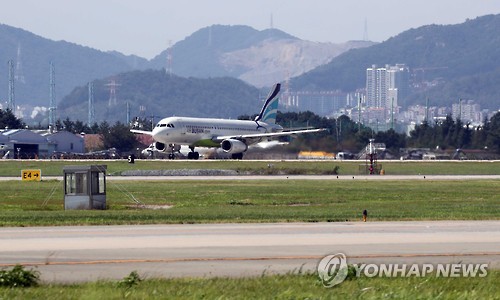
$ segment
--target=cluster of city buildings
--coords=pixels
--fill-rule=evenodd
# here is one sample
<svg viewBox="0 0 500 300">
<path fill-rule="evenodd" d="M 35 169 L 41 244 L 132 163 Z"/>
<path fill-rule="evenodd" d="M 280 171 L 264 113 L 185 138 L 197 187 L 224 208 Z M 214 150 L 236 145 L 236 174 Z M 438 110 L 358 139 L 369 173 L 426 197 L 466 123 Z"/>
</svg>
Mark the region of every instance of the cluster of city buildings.
<svg viewBox="0 0 500 300">
<path fill-rule="evenodd" d="M 360 122 L 376 131 L 385 131 L 391 128 L 399 132 L 409 133 L 415 126 L 427 120 L 429 123 L 438 122 L 450 115 L 455 119 L 459 119 L 464 123 L 473 126 L 480 126 L 486 118 L 490 118 L 496 111 L 491 112 L 486 109 L 481 109 L 480 105 L 473 100 L 465 99 L 457 99 L 457 103 L 449 107 L 430 106 L 428 101 L 422 105 L 408 105 L 407 101 L 412 85 L 425 84 L 421 82 L 411 82 L 414 75 L 406 64 L 380 66 L 374 65 L 366 69 L 366 85 L 364 89 L 348 93 L 339 90 L 318 92 L 291 92 L 286 88 L 281 98 L 281 104 L 285 110 L 300 111 L 310 111 L 321 116 L 334 117 L 341 115 L 346 115 L 356 122 Z"/>
</svg>

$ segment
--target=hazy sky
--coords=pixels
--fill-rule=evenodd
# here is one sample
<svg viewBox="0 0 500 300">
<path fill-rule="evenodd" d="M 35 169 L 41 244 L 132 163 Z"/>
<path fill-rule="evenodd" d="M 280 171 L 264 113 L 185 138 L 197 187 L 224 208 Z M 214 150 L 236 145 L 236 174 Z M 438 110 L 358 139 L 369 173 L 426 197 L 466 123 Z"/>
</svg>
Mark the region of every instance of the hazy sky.
<svg viewBox="0 0 500 300">
<path fill-rule="evenodd" d="M 320 0 L 248 0 L 244 1 L 232 0 L 140 0 L 12 0 L 1 0 L 0 23 L 24 29 L 49 39 L 67 41 L 102 50 L 116 50 L 126 54 L 135 54 L 150 59 L 168 47 L 169 41 L 176 43 L 201 28 L 215 24 L 234 25 L 248 25 L 259 30 L 271 27 L 271 19 L 274 28 L 280 29 L 301 39 L 322 42 L 340 42 L 363 39 L 366 19 L 368 38 L 373 41 L 381 42 L 408 29 L 430 24 L 454 24 L 483 15 L 500 13 L 500 0 Z"/>
</svg>

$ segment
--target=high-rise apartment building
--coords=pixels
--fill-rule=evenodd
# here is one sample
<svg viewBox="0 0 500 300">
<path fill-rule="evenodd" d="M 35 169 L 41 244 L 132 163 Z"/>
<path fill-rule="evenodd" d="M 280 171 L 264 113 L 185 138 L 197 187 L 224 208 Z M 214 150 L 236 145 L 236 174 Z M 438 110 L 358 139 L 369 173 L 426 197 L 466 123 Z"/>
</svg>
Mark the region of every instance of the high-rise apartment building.
<svg viewBox="0 0 500 300">
<path fill-rule="evenodd" d="M 471 99 L 466 101 L 459 101 L 459 103 L 452 104 L 452 114 L 454 119 L 461 119 L 462 122 L 466 123 L 471 122 L 475 122 L 479 123 L 483 120 L 483 115 L 481 111 L 481 106 Z"/>
<path fill-rule="evenodd" d="M 366 70 L 366 99 L 368 107 L 384 108 L 389 109 L 399 106 L 404 106 L 404 102 L 409 93 L 409 68 L 404 64 L 397 64 L 394 66 L 387 65 L 380 68 L 374 65 Z"/>
</svg>

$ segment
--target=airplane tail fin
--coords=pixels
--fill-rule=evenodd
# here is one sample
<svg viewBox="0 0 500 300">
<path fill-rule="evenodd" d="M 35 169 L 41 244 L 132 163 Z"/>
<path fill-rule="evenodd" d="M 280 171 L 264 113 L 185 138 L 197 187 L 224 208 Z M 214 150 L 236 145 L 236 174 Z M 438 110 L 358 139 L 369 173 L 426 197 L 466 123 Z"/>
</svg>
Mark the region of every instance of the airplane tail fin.
<svg viewBox="0 0 500 300">
<path fill-rule="evenodd" d="M 260 121 L 265 122 L 273 125 L 276 121 L 276 117 L 278 109 L 278 105 L 279 99 L 278 94 L 280 90 L 280 82 L 274 85 L 266 99 L 265 103 L 261 111 L 254 121 Z"/>
</svg>

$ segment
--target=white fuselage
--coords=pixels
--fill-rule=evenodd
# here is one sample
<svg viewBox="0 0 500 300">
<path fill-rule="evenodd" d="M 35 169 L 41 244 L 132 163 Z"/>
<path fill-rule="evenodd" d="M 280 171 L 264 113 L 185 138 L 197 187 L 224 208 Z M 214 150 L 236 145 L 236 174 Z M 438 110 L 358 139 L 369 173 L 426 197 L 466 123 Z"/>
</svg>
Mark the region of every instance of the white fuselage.
<svg viewBox="0 0 500 300">
<path fill-rule="evenodd" d="M 284 129 L 276 124 L 269 124 L 261 122 L 238 120 L 217 119 L 205 118 L 173 117 L 169 117 L 161 120 L 152 131 L 152 135 L 155 141 L 163 143 L 167 145 L 171 144 L 197 146 L 218 147 L 220 143 L 219 137 L 258 134 L 274 132 L 280 132 Z M 251 143 L 260 142 L 257 139 Z"/>
</svg>

